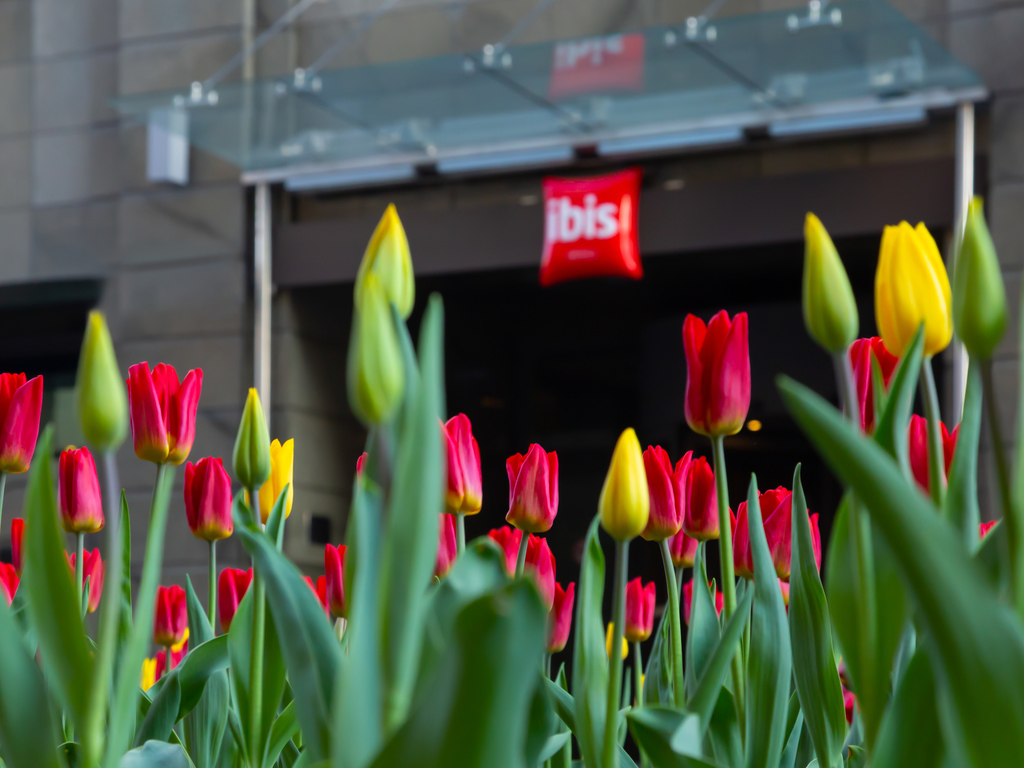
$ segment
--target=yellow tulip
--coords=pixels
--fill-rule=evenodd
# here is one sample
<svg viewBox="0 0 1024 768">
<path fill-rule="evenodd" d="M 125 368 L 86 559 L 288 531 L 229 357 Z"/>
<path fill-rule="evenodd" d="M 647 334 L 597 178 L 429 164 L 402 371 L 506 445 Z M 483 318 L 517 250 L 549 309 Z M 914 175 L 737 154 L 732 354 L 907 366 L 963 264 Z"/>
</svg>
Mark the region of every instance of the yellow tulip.
<svg viewBox="0 0 1024 768">
<path fill-rule="evenodd" d="M 361 309 L 366 281 L 369 274 L 375 274 L 380 281 L 388 300 L 394 303 L 402 318 L 407 319 L 412 311 L 415 299 L 415 284 L 410 251 L 404 228 L 393 204 L 389 204 L 369 242 L 357 273 L 354 296 L 356 308 Z"/>
<path fill-rule="evenodd" d="M 856 302 L 845 268 L 827 231 L 819 219 L 812 213 L 807 213 L 805 221 L 805 253 L 802 296 L 805 325 L 814 339 L 831 354 L 844 353 L 857 336 L 859 328 L 859 320 Z"/>
<path fill-rule="evenodd" d="M 261 515 L 265 525 L 268 520 L 271 512 L 285 486 L 289 486 L 285 504 L 285 518 L 289 517 L 292 509 L 294 490 L 294 439 L 289 439 L 283 445 L 275 438 L 270 445 L 271 473 L 268 479 L 259 490 L 259 499 Z"/>
<path fill-rule="evenodd" d="M 143 691 L 147 691 L 156 683 L 156 672 L 157 658 L 147 658 L 144 659 L 140 677 L 140 686 Z"/>
<path fill-rule="evenodd" d="M 929 357 L 947 348 L 952 336 L 951 295 L 950 284 L 941 256 L 934 240 L 922 223 L 913 228 L 905 221 L 896 226 L 887 226 L 883 233 L 875 284 L 875 308 L 877 324 L 887 349 L 896 356 L 902 356 L 921 324 L 925 325 L 924 352 Z"/>
<path fill-rule="evenodd" d="M 650 502 L 649 492 L 640 444 L 633 428 L 628 428 L 619 436 L 599 500 L 599 510 L 602 526 L 616 541 L 624 541 L 634 538 L 644 530 L 648 522 Z"/>
<path fill-rule="evenodd" d="M 607 626 L 606 639 L 606 652 L 609 657 L 611 656 L 611 652 L 613 637 L 613 623 L 609 622 Z M 622 659 L 627 659 L 629 648 L 625 638 L 623 636 L 621 654 Z"/>
</svg>

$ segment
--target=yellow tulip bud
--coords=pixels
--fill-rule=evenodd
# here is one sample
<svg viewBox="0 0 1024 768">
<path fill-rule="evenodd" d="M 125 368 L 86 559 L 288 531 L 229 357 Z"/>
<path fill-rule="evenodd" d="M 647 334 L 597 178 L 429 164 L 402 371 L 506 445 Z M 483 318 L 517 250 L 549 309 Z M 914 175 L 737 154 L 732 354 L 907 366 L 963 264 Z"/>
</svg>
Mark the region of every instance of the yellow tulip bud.
<svg viewBox="0 0 1024 768">
<path fill-rule="evenodd" d="M 357 273 L 354 296 L 356 308 L 361 309 L 368 275 L 373 274 L 377 276 L 389 301 L 394 303 L 401 317 L 406 320 L 412 312 L 415 299 L 415 284 L 410 251 L 404 228 L 393 204 L 389 204 L 370 240 Z"/>
<path fill-rule="evenodd" d="M 268 520 L 271 512 L 285 486 L 288 485 L 288 493 L 286 498 L 284 510 L 286 520 L 292 509 L 294 490 L 294 439 L 289 439 L 283 445 L 275 438 L 270 445 L 271 472 L 269 477 L 259 490 L 260 512 L 265 525 Z"/>
<path fill-rule="evenodd" d="M 830 353 L 844 352 L 857 337 L 859 328 L 859 318 L 855 298 L 844 266 L 828 233 L 818 218 L 812 213 L 808 213 L 805 222 L 805 253 L 803 277 L 803 309 L 805 324 L 812 337 Z"/>
<path fill-rule="evenodd" d="M 156 683 L 156 671 L 157 659 L 155 657 L 144 659 L 140 677 L 140 686 L 143 691 L 147 691 Z"/>
<path fill-rule="evenodd" d="M 634 538 L 644 530 L 648 522 L 650 501 L 645 469 L 640 444 L 633 428 L 627 428 L 620 436 L 615 447 L 610 466 L 599 498 L 599 509 L 602 527 L 618 542 Z"/>
<path fill-rule="evenodd" d="M 347 364 L 348 397 L 353 411 L 366 425 L 384 424 L 391 419 L 402 399 L 405 384 L 403 364 L 399 341 L 388 299 L 381 283 L 374 272 L 369 272 L 363 287 L 362 307 L 355 310 Z"/>
<path fill-rule="evenodd" d="M 236 476 L 243 486 L 247 488 L 261 487 L 270 475 L 271 467 L 268 429 L 259 395 L 255 388 L 250 388 L 237 435 L 233 453 L 233 467 Z"/>
<path fill-rule="evenodd" d="M 952 336 L 951 293 L 948 277 L 935 241 L 922 223 L 914 228 L 904 221 L 897 226 L 887 226 L 883 233 L 875 284 L 875 308 L 877 325 L 888 350 L 896 356 L 902 356 L 921 324 L 925 326 L 924 353 L 929 357 L 947 348 Z"/>
<path fill-rule="evenodd" d="M 606 639 L 606 652 L 609 658 L 611 657 L 611 653 L 613 637 L 613 623 L 609 622 L 607 626 Z M 622 642 L 621 656 L 623 660 L 627 658 L 629 649 L 625 637 L 623 637 Z"/>
<path fill-rule="evenodd" d="M 127 436 L 129 423 L 126 384 L 118 366 L 109 331 L 102 313 L 98 311 L 90 311 L 81 350 L 76 382 L 78 411 L 84 437 L 100 452 L 115 450 Z"/>
<path fill-rule="evenodd" d="M 956 263 L 953 290 L 953 316 L 957 335 L 964 343 L 971 356 L 979 360 L 990 359 L 1005 331 L 1007 320 L 1007 302 L 1005 289 L 995 248 L 986 225 L 981 198 L 975 197 L 970 205 L 965 229 Z"/>
</svg>

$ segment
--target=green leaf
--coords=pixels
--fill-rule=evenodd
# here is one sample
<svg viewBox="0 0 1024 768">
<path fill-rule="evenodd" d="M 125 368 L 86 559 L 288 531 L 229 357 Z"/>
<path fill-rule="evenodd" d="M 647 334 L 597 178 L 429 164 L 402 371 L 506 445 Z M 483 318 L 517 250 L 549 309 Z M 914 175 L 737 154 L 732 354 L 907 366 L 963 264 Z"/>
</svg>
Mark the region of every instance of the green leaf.
<svg viewBox="0 0 1024 768">
<path fill-rule="evenodd" d="M 881 728 L 872 758 L 872 768 L 904 768 L 911 765 L 917 768 L 938 768 L 943 764 L 944 744 L 941 725 L 936 706 L 937 691 L 930 661 L 923 650 L 918 650 L 911 659 Z"/>
<path fill-rule="evenodd" d="M 342 654 L 336 637 L 324 616 L 323 608 L 298 571 L 254 523 L 239 495 L 235 501 L 234 516 L 235 530 L 253 560 L 254 567 L 266 584 L 266 597 L 274 625 L 289 628 L 278 636 L 296 703 L 298 717 L 303 729 L 304 742 L 312 754 L 326 758 L 330 750 L 330 720 L 327 702 L 332 701 L 334 684 Z"/>
<path fill-rule="evenodd" d="M 250 736 L 250 664 L 252 640 L 254 591 L 248 588 L 240 601 L 228 632 L 229 679 L 233 696 L 234 705 L 232 712 L 237 714 L 239 731 L 244 736 L 242 744 L 247 752 L 251 740 Z M 232 727 L 232 719 L 229 715 L 229 727 Z"/>
<path fill-rule="evenodd" d="M 42 435 L 29 474 L 25 502 L 25 554 L 24 577 L 32 623 L 38 634 L 39 647 L 48 681 L 76 725 L 84 726 L 87 721 L 88 701 L 93 681 L 93 659 L 87 642 L 76 589 L 68 570 L 61 531 L 58 524 L 58 512 L 51 466 L 53 427 L 48 425 Z"/>
<path fill-rule="evenodd" d="M 50 714 L 49 700 L 43 676 L 30 651 L 26 646 L 12 614 L 5 601 L 0 599 L 0 680 L 0 752 L 8 768 L 58 768 L 59 764 L 55 747 L 54 729 Z M 48 454 L 41 453 L 37 455 L 48 461 Z"/>
<path fill-rule="evenodd" d="M 705 567 L 706 547 L 702 541 L 697 548 L 693 570 L 693 585 L 691 600 L 690 622 L 687 633 L 685 676 L 684 685 L 688 699 L 692 698 L 699 682 L 703 676 L 708 663 L 720 639 L 721 631 L 714 598 L 709 587 Z"/>
<path fill-rule="evenodd" d="M 283 709 L 272 725 L 269 734 L 262 764 L 264 768 L 271 768 L 278 759 L 285 747 L 299 731 L 299 727 L 295 712 L 295 703 L 293 700 Z"/>
<path fill-rule="evenodd" d="M 673 687 L 669 613 L 666 609 L 662 614 L 655 632 L 644 675 L 643 697 L 645 704 L 670 704 L 674 702 Z"/>
<path fill-rule="evenodd" d="M 801 737 L 804 730 L 804 716 L 797 706 L 796 716 L 792 724 L 788 729 L 789 736 L 788 737 L 780 759 L 779 768 L 795 768 L 798 754 Z M 840 761 L 842 760 L 840 751 Z"/>
<path fill-rule="evenodd" d="M 980 516 L 977 494 L 978 451 L 982 413 L 982 391 L 980 369 L 978 364 L 972 360 L 969 369 L 963 406 L 963 412 L 948 480 L 948 486 L 943 505 L 943 514 L 956 530 L 960 531 L 967 550 L 972 553 L 977 545 Z"/>
<path fill-rule="evenodd" d="M 282 546 L 286 513 L 287 499 L 290 487 L 290 484 L 285 484 L 277 498 L 266 523 L 265 532 L 267 536 L 274 544 L 279 551 Z"/>
<path fill-rule="evenodd" d="M 747 676 L 745 763 L 747 768 L 773 768 L 778 763 L 784 744 L 792 664 L 790 640 L 786 612 L 773 563 L 765 536 L 755 476 L 751 476 L 748 494 L 748 523 L 754 570 L 753 603 Z"/>
<path fill-rule="evenodd" d="M 575 732 L 575 702 L 571 695 L 555 682 L 550 680 L 545 680 L 544 684 L 551 696 L 555 711 L 558 716 L 571 732 Z"/>
<path fill-rule="evenodd" d="M 539 754 L 538 762 L 544 762 L 554 757 L 563 751 L 566 745 L 570 744 L 571 738 L 571 734 L 567 730 L 559 733 L 554 734 L 547 739 Z"/>
<path fill-rule="evenodd" d="M 729 689 L 722 687 L 710 719 L 706 735 L 712 753 L 717 763 L 723 766 L 741 766 L 743 762 L 743 747 L 741 731 L 733 696 Z"/>
<path fill-rule="evenodd" d="M 884 451 L 841 420 L 835 410 L 815 394 L 786 378 L 779 385 L 785 404 L 837 475 L 856 491 L 891 548 L 919 607 L 921 620 L 930 631 L 939 667 L 937 678 L 942 681 L 949 698 L 949 722 L 960 732 L 971 764 L 977 767 L 1014 764 L 1024 752 L 1024 691 L 1018 682 L 1024 678 L 1024 634 L 1018 620 L 996 599 L 970 561 L 957 536 Z M 1000 712 L 1000 718 L 991 717 L 990 712 Z"/>
<path fill-rule="evenodd" d="M 120 768 L 190 768 L 191 764 L 188 757 L 180 745 L 157 741 L 148 741 L 142 747 L 129 751 L 123 756 L 118 764 Z"/>
<path fill-rule="evenodd" d="M 1003 571 L 1003 565 L 1001 554 L 1008 545 L 1006 541 L 1006 526 L 999 520 L 996 525 L 991 528 L 983 540 L 978 544 L 972 560 L 978 565 L 980 571 L 992 589 L 998 593 L 1002 590 L 1007 576 Z"/>
<path fill-rule="evenodd" d="M 205 683 L 201 697 L 187 717 L 185 732 L 187 751 L 201 768 L 212 766 L 223 742 L 227 723 L 230 698 L 227 673 L 224 669 L 211 673 Z M 187 575 L 186 580 L 187 607 L 191 640 L 199 644 L 196 651 L 215 638 L 215 633 L 192 585 L 191 580 Z M 220 639 L 225 668 L 228 661 L 227 635 Z"/>
<path fill-rule="evenodd" d="M 525 740 L 530 697 L 536 684 L 545 642 L 546 612 L 532 583 L 520 580 L 471 602 L 458 616 L 452 644 L 435 671 L 432 683 L 414 703 L 408 719 L 393 736 L 373 763 L 374 768 L 396 768 L 414 765 L 418 768 L 449 768 L 456 765 L 507 768 L 522 766 L 522 746 Z"/>
<path fill-rule="evenodd" d="M 524 761 L 526 765 L 536 765 L 547 758 L 540 756 L 548 746 L 549 740 L 559 734 L 562 723 L 555 713 L 554 706 L 545 684 L 550 682 L 545 675 L 540 675 L 537 679 L 537 684 L 531 697 L 524 749 Z"/>
<path fill-rule="evenodd" d="M 551 758 L 550 768 L 572 768 L 572 739 L 570 738 L 559 752 Z M 557 688 L 566 695 L 570 707 L 575 705 L 572 698 L 568 696 L 568 683 L 565 670 L 565 665 L 563 662 L 559 668 Z M 560 699 L 565 704 L 565 700 L 558 697 L 553 697 L 556 705 L 556 710 L 563 721 L 563 732 L 571 733 L 574 726 L 569 724 L 574 722 L 574 714 L 571 720 L 567 720 L 559 704 Z"/>
<path fill-rule="evenodd" d="M 132 633 L 132 588 L 131 565 L 131 528 L 130 515 L 125 493 L 122 488 L 121 495 L 121 520 L 123 576 L 121 583 L 121 605 L 118 635 L 118 658 L 120 659 L 126 648 Z"/>
<path fill-rule="evenodd" d="M 384 706 L 386 728 L 390 730 L 403 720 L 412 698 L 421 643 L 425 601 L 425 588 L 433 575 L 438 543 L 438 515 L 444 511 L 445 461 L 439 426 L 444 385 L 443 354 L 443 305 L 439 295 L 430 296 L 420 333 L 420 381 L 412 401 L 403 410 L 403 419 L 392 486 L 390 490 L 386 530 L 382 544 L 379 582 L 384 611 L 381 637 L 383 669 L 387 686 Z"/>
<path fill-rule="evenodd" d="M 166 741 L 177 719 L 181 697 L 181 688 L 178 675 L 174 669 L 164 680 L 163 684 L 156 694 L 141 725 L 135 742 L 137 746 L 142 745 L 151 740 L 156 741 Z"/>
<path fill-rule="evenodd" d="M 658 768 L 700 768 L 713 765 L 702 758 L 702 727 L 696 715 L 683 713 L 667 707 L 654 706 L 630 712 L 626 717 L 630 732 L 642 750 Z"/>
<path fill-rule="evenodd" d="M 923 323 L 916 333 L 893 374 L 884 411 L 877 417 L 874 439 L 886 452 L 896 460 L 906 475 L 910 477 L 907 434 L 908 426 L 921 366 L 924 340 L 924 328 Z"/>
<path fill-rule="evenodd" d="M 833 653 L 830 616 L 815 560 L 806 503 L 798 464 L 794 474 L 792 508 L 792 544 L 789 617 L 794 677 L 798 696 L 820 765 L 834 768 L 842 764 L 841 752 L 846 730 L 845 713 L 842 690 Z"/>
<path fill-rule="evenodd" d="M 600 766 L 601 753 L 605 726 L 605 715 L 608 681 L 608 660 L 602 612 L 605 574 L 605 560 L 598 536 L 599 517 L 595 516 L 589 528 L 585 541 L 575 608 L 572 688 L 574 695 L 576 727 L 574 731 L 584 762 L 590 766 Z"/>
<path fill-rule="evenodd" d="M 208 680 L 214 675 L 226 669 L 229 661 L 227 636 L 219 636 L 195 647 L 174 671 L 178 674 L 181 687 L 181 702 L 178 714 L 178 720 L 192 710 L 200 700 Z"/>
<path fill-rule="evenodd" d="M 703 674 L 687 704 L 687 710 L 699 716 L 703 731 L 707 727 L 719 698 L 726 675 L 751 615 L 751 605 L 755 599 L 755 590 L 747 589 L 741 598 L 734 613 L 726 624 L 720 640 L 707 664 Z"/>
</svg>

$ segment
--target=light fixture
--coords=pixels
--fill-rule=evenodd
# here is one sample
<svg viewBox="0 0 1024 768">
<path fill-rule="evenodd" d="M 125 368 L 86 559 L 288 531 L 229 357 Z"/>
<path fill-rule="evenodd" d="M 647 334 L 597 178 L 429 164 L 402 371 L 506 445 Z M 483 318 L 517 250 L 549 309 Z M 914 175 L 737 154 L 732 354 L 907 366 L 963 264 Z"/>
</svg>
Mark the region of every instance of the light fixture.
<svg viewBox="0 0 1024 768">
<path fill-rule="evenodd" d="M 574 147 L 568 146 L 549 147 L 477 153 L 453 156 L 439 159 L 437 163 L 437 172 L 443 174 L 478 172 L 509 168 L 538 166 L 567 163 L 575 158 Z"/>
<path fill-rule="evenodd" d="M 624 137 L 598 142 L 597 151 L 599 155 L 608 156 L 662 151 L 737 143 L 743 141 L 743 130 L 737 126 L 726 126 L 664 133 Z"/>
<path fill-rule="evenodd" d="M 809 117 L 780 120 L 772 123 L 768 127 L 769 136 L 780 137 L 847 131 L 869 130 L 874 128 L 919 125 L 927 122 L 927 113 L 923 107 L 902 107 L 898 108 L 876 109 L 864 111 L 826 114 Z"/>
<path fill-rule="evenodd" d="M 749 431 L 753 432 L 757 432 L 761 430 L 763 426 L 761 421 L 756 419 L 752 419 L 747 421 L 746 426 Z"/>
<path fill-rule="evenodd" d="M 315 173 L 291 175 L 285 179 L 285 187 L 289 192 L 308 191 L 323 189 L 368 186 L 408 181 L 416 177 L 416 168 L 410 164 L 397 164 L 392 165 L 345 169 Z"/>
</svg>

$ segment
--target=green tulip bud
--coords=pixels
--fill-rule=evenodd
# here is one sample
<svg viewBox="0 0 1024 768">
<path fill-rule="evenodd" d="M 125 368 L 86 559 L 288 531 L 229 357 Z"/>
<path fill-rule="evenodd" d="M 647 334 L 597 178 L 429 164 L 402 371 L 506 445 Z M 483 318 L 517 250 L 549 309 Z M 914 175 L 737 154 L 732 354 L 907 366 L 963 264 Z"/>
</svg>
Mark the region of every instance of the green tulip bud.
<svg viewBox="0 0 1024 768">
<path fill-rule="evenodd" d="M 803 276 L 803 309 L 805 324 L 811 336 L 830 353 L 843 353 L 857 337 L 859 326 L 859 318 L 855 299 L 845 268 L 828 233 L 818 218 L 812 213 L 808 213 L 805 222 L 805 254 Z"/>
<path fill-rule="evenodd" d="M 390 421 L 401 402 L 405 387 L 404 369 L 399 340 L 390 308 L 390 303 L 380 280 L 372 272 L 367 275 L 363 285 L 361 307 L 355 310 L 347 364 L 348 395 L 350 404 L 357 417 L 367 425 L 377 425 Z"/>
<path fill-rule="evenodd" d="M 1007 324 L 1007 300 L 999 263 L 995 248 L 985 222 L 981 197 L 975 197 L 970 204 L 965 228 L 955 266 L 952 300 L 954 329 L 972 357 L 979 360 L 986 360 L 990 358 L 1003 335 Z"/>
<path fill-rule="evenodd" d="M 233 453 L 233 466 L 236 477 L 246 489 L 259 489 L 270 476 L 272 467 L 269 434 L 264 413 L 258 393 L 255 388 L 250 388 L 237 435 Z"/>
<path fill-rule="evenodd" d="M 118 366 L 110 334 L 102 312 L 90 311 L 80 355 L 76 381 L 77 408 L 84 437 L 100 452 L 114 451 L 126 439 L 129 423 L 126 384 Z"/>
</svg>

